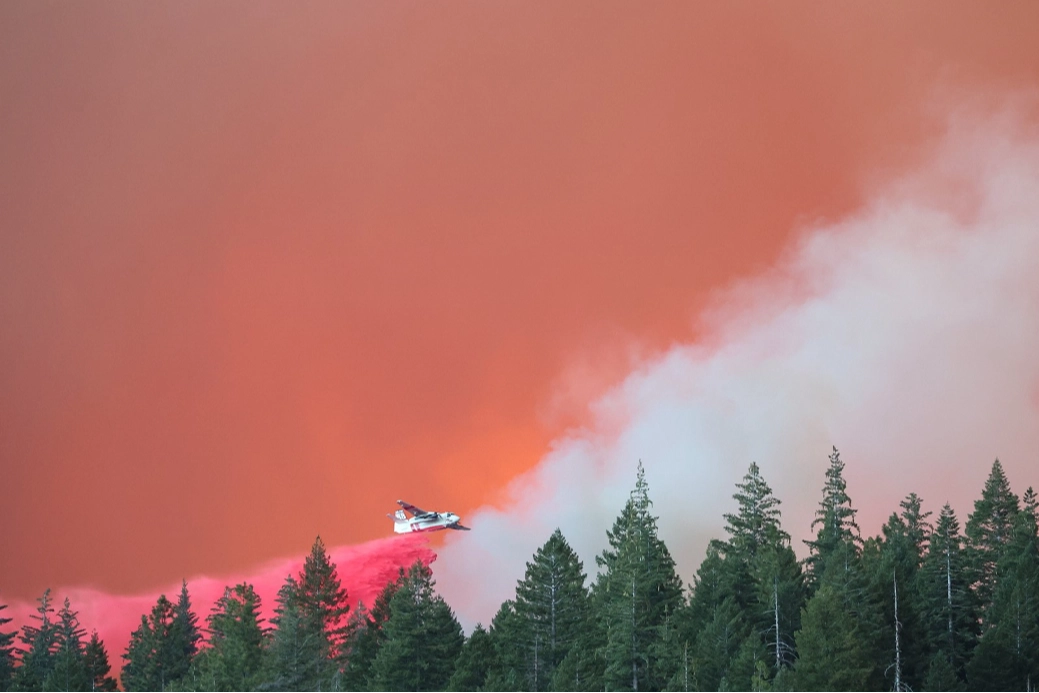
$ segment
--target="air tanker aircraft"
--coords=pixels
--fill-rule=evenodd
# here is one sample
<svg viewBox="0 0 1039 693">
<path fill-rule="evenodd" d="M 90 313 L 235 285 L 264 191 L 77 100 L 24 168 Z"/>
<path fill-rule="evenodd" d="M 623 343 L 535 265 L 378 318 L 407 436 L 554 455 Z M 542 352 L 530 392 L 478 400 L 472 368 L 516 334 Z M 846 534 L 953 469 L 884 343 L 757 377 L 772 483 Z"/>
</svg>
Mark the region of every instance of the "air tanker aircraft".
<svg viewBox="0 0 1039 693">
<path fill-rule="evenodd" d="M 459 516 L 450 512 L 444 512 L 426 511 L 398 499 L 397 504 L 402 507 L 392 515 L 386 515 L 394 520 L 394 532 L 403 534 L 413 532 L 434 531 L 446 529 L 462 530 L 469 531 L 470 528 L 461 525 Z M 407 517 L 409 512 L 413 517 Z"/>
</svg>

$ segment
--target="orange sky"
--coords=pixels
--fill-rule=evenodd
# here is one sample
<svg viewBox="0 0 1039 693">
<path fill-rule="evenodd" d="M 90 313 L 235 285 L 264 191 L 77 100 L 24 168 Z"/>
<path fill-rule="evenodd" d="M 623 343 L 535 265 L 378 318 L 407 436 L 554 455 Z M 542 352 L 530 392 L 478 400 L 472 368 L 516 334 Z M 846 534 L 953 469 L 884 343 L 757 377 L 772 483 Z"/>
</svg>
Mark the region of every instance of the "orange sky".
<svg viewBox="0 0 1039 693">
<path fill-rule="evenodd" d="M 1039 3 L 957 4 L 626 3 L 45 3 L 0 3 L 0 524 L 0 586 L 5 596 L 31 598 L 48 586 L 87 584 L 113 591 L 136 591 L 191 575 L 236 572 L 269 558 L 304 552 L 319 531 L 330 545 L 383 536 L 396 498 L 459 512 L 493 500 L 505 482 L 537 461 L 555 432 L 577 420 L 591 394 L 625 372 L 630 344 L 653 350 L 691 336 L 692 318 L 714 288 L 768 265 L 800 222 L 853 209 L 871 178 L 909 164 L 934 128 L 933 98 L 943 89 L 1006 89 L 1039 85 Z"/>
</svg>

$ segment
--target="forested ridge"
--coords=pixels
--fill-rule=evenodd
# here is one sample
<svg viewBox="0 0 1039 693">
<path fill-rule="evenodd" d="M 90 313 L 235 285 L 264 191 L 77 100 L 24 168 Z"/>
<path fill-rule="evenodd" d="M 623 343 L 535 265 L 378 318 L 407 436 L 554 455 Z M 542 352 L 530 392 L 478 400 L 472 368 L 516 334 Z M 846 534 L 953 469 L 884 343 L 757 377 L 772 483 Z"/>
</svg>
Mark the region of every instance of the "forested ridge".
<svg viewBox="0 0 1039 693">
<path fill-rule="evenodd" d="M 121 658 L 121 686 L 131 690 L 1031 690 L 1039 679 L 1039 547 L 1036 493 L 1030 488 L 1018 498 L 997 459 L 965 525 L 948 504 L 935 515 L 911 492 L 875 537 L 862 538 L 836 447 L 831 454 L 805 560 L 799 562 L 781 522 L 780 503 L 754 463 L 735 490 L 736 511 L 725 516 L 725 538 L 713 540 L 691 584 L 683 585 L 666 544 L 660 539 L 641 462 L 630 497 L 607 533 L 608 547 L 598 557 L 592 578 L 558 529 L 531 558 L 511 600 L 504 602 L 487 628 L 479 624 L 467 639 L 450 606 L 436 593 L 430 569 L 419 562 L 386 586 L 372 603 L 349 608 L 347 595 L 319 537 L 298 574 L 288 576 L 275 598 L 274 617 L 261 619 L 260 598 L 249 583 L 230 586 L 201 620 L 192 605 L 186 583 L 174 602 L 162 596 L 142 618 Z M 88 638 L 69 600 L 56 606 L 48 590 L 40 598 L 33 622 L 12 633 L 0 604 L 0 690 L 117 690 L 112 663 L 96 632 Z"/>
</svg>

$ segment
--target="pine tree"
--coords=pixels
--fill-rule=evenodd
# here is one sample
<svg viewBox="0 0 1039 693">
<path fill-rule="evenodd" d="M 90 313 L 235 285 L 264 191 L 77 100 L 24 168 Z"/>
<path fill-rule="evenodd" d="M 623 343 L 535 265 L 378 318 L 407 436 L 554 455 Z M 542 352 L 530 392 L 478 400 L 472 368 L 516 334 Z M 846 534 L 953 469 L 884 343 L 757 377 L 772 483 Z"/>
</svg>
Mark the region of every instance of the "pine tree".
<svg viewBox="0 0 1039 693">
<path fill-rule="evenodd" d="M 753 634 L 743 640 L 734 657 L 732 657 L 726 674 L 720 682 L 719 690 L 728 691 L 739 691 L 758 690 L 769 687 L 772 677 L 772 673 L 766 663 L 769 655 L 760 639 Z"/>
<path fill-rule="evenodd" d="M 799 658 L 794 668 L 794 690 L 818 691 L 871 690 L 870 683 L 876 668 L 870 657 L 855 619 L 848 618 L 843 599 L 829 584 L 823 584 L 809 601 L 802 616 L 802 628 L 796 635 Z"/>
<path fill-rule="evenodd" d="M 175 607 L 164 595 L 160 596 L 148 616 L 142 616 L 141 624 L 131 635 L 131 639 L 126 652 L 123 657 L 126 663 L 123 668 L 122 681 L 127 690 L 155 690 L 164 691 L 178 680 L 170 675 L 174 672 L 180 673 L 180 663 L 185 653 L 172 638 L 175 616 Z"/>
<path fill-rule="evenodd" d="M 55 667 L 55 653 L 58 637 L 58 628 L 52 617 L 54 609 L 51 603 L 50 588 L 38 599 L 39 605 L 31 617 L 37 624 L 25 624 L 19 637 L 23 645 L 21 652 L 21 665 L 15 668 L 10 690 L 23 691 L 42 691 L 46 680 Z"/>
<path fill-rule="evenodd" d="M 774 547 L 777 543 L 789 542 L 790 537 L 780 526 L 781 513 L 779 509 L 780 502 L 773 494 L 772 490 L 760 473 L 757 463 L 751 463 L 747 473 L 741 482 L 736 484 L 737 490 L 733 497 L 738 503 L 738 511 L 734 514 L 725 514 L 726 530 L 729 535 L 728 544 L 733 554 L 744 556 L 751 560 L 756 557 L 761 550 Z"/>
<path fill-rule="evenodd" d="M 88 690 L 95 691 L 118 691 L 117 680 L 109 675 L 111 668 L 106 650 L 96 631 L 93 631 L 84 653 L 84 665 L 90 685 Z"/>
<path fill-rule="evenodd" d="M 771 676 L 778 675 L 783 668 L 791 666 L 796 658 L 795 633 L 801 626 L 801 612 L 807 600 L 807 592 L 801 567 L 788 542 L 760 552 L 752 567 L 756 591 L 750 620 L 751 626 L 763 643 L 768 654 L 768 668 Z"/>
<path fill-rule="evenodd" d="M 501 606 L 492 620 L 489 632 L 495 651 L 495 659 L 489 670 L 485 686 L 486 690 L 515 691 L 523 690 L 524 674 L 524 660 L 521 644 L 525 638 L 523 631 L 523 622 L 517 614 L 514 600 L 507 600 Z"/>
<path fill-rule="evenodd" d="M 923 689 L 927 691 L 966 691 L 966 685 L 960 676 L 953 667 L 950 656 L 944 650 L 938 650 L 932 657 L 929 663 Z"/>
<path fill-rule="evenodd" d="M 408 576 L 401 567 L 397 579 L 386 584 L 376 598 L 370 611 L 360 601 L 351 616 L 343 654 L 344 664 L 342 682 L 345 690 L 361 690 L 366 687 L 372 664 L 385 638 L 383 628 L 390 615 L 390 600 Z"/>
<path fill-rule="evenodd" d="M 488 675 L 494 664 L 496 657 L 494 644 L 487 630 L 478 623 L 472 634 L 466 641 L 459 655 L 455 670 L 448 683 L 446 691 L 478 691 L 485 690 Z"/>
<path fill-rule="evenodd" d="M 976 591 L 979 597 L 984 619 L 992 600 L 996 581 L 996 566 L 1011 539 L 1014 521 L 1019 509 L 1019 500 L 1012 491 L 1000 461 L 996 459 L 983 489 L 981 498 L 975 502 L 974 511 L 969 517 L 966 526 L 971 566 L 974 575 Z"/>
<path fill-rule="evenodd" d="M 56 646 L 54 654 L 54 666 L 44 683 L 44 689 L 69 691 L 86 690 L 90 685 L 85 659 L 85 645 L 82 640 L 85 632 L 80 625 L 77 612 L 71 610 L 70 601 L 67 597 L 58 616 Z"/>
<path fill-rule="evenodd" d="M 895 691 L 912 690 L 921 685 L 928 664 L 926 636 L 917 598 L 918 588 L 918 573 L 922 559 L 923 545 L 930 528 L 927 522 L 928 513 L 922 513 L 920 499 L 912 493 L 902 504 L 903 515 L 893 514 L 883 528 L 884 541 L 877 544 L 878 551 L 872 564 L 868 566 L 873 601 L 879 606 L 880 628 L 878 642 L 882 661 L 888 663 L 884 673 L 887 682 Z"/>
<path fill-rule="evenodd" d="M 803 576 L 790 545 L 790 536 L 780 527 L 780 503 L 762 476 L 756 463 L 752 463 L 734 496 L 739 508 L 737 513 L 725 515 L 729 539 L 720 549 L 729 568 L 725 571 L 730 585 L 727 595 L 732 597 L 740 610 L 744 621 L 769 654 L 769 666 L 773 676 L 781 667 L 792 664 L 794 657 L 794 634 L 800 626 L 800 612 L 806 598 Z M 752 662 L 746 672 L 746 684 L 757 669 L 756 663 Z M 750 642 L 744 649 L 745 653 L 758 652 L 756 645 Z"/>
<path fill-rule="evenodd" d="M 270 690 L 308 690 L 317 688 L 315 672 L 320 671 L 327 657 L 327 642 L 322 631 L 309 626 L 302 618 L 298 594 L 299 587 L 295 578 L 289 574 L 279 591 L 275 603 L 274 615 L 271 619 L 273 628 L 267 651 L 264 688 Z"/>
<path fill-rule="evenodd" d="M 556 529 L 546 543 L 536 552 L 532 562 L 528 562 L 524 579 L 517 583 L 515 609 L 522 623 L 523 642 L 519 643 L 526 662 L 525 671 L 527 688 L 534 691 L 546 690 L 551 683 L 555 669 L 579 639 L 582 629 L 587 627 L 589 615 L 588 594 L 584 585 L 585 577 L 582 563 L 566 541 L 560 530 Z"/>
<path fill-rule="evenodd" d="M 604 683 L 612 690 L 634 690 L 660 688 L 666 684 L 665 672 L 657 670 L 656 652 L 665 620 L 682 604 L 682 584 L 675 571 L 674 562 L 666 546 L 657 536 L 656 518 L 650 513 L 651 504 L 642 461 L 638 464 L 636 484 L 621 514 L 607 534 L 610 546 L 596 559 L 601 571 L 595 584 L 606 634 Z"/>
<path fill-rule="evenodd" d="M 933 662 L 938 653 L 947 658 L 948 667 L 962 683 L 965 679 L 965 668 L 972 654 L 979 635 L 979 608 L 971 584 L 959 522 L 951 506 L 947 503 L 941 510 L 938 521 L 930 535 L 927 550 L 919 576 L 918 586 L 922 607 L 922 613 L 929 645 L 929 651 L 933 653 L 929 670 L 934 670 L 946 687 L 950 685 L 945 678 L 945 666 L 939 667 Z"/>
<path fill-rule="evenodd" d="M 1029 486 L 1022 498 L 1022 510 L 1030 513 L 1034 517 L 1039 517 L 1039 497 L 1031 486 Z"/>
<path fill-rule="evenodd" d="M 752 635 L 740 610 L 732 597 L 726 597 L 712 609 L 708 619 L 699 623 L 694 635 L 690 654 L 694 673 L 696 690 L 723 690 L 729 677 L 731 667 L 742 646 Z"/>
<path fill-rule="evenodd" d="M 816 540 L 805 540 L 810 550 L 810 555 L 806 561 L 808 567 L 809 586 L 813 589 L 818 587 L 833 555 L 843 545 L 857 547 L 860 541 L 859 529 L 855 521 L 856 510 L 851 506 L 851 500 L 846 491 L 846 482 L 843 476 L 844 464 L 836 447 L 833 448 L 826 474 L 826 481 L 823 488 L 823 498 L 811 526 L 818 529 Z M 846 557 L 851 555 L 847 552 L 840 552 Z"/>
<path fill-rule="evenodd" d="M 306 630 L 321 634 L 321 656 L 316 662 L 316 670 L 312 672 L 314 687 L 324 689 L 333 687 L 333 680 L 338 674 L 337 660 L 347 633 L 347 615 L 349 610 L 347 590 L 343 589 L 335 566 L 329 558 L 322 540 L 318 535 L 299 575 L 297 596 L 302 624 Z"/>
<path fill-rule="evenodd" d="M 661 680 L 665 681 L 664 690 L 684 690 L 691 667 L 690 650 L 690 640 L 688 624 L 689 618 L 689 608 L 687 603 L 683 603 L 673 613 L 669 613 L 660 629 L 660 636 L 651 655 L 656 661 L 656 668 Z"/>
<path fill-rule="evenodd" d="M 968 680 L 973 688 L 981 690 L 1032 690 L 1039 679 L 1039 544 L 1035 515 L 1027 509 L 1017 513 L 1010 542 L 1006 545 L 996 567 L 996 577 L 992 603 L 986 614 L 986 626 L 973 657 L 968 666 Z"/>
<path fill-rule="evenodd" d="M 0 691 L 7 691 L 10 685 L 13 675 L 15 660 L 15 653 L 14 640 L 16 635 L 16 631 L 6 632 L 0 631 Z M 0 628 L 11 622 L 11 618 L 5 617 L 1 614 L 7 608 L 7 604 L 0 604 Z"/>
<path fill-rule="evenodd" d="M 359 601 L 349 616 L 347 630 L 348 634 L 341 653 L 342 669 L 341 681 L 343 690 L 363 690 L 366 686 L 366 681 L 371 664 L 380 644 L 381 628 L 376 628 L 370 619 L 369 612 L 363 601 Z"/>
<path fill-rule="evenodd" d="M 259 614 L 261 606 L 260 599 L 250 584 L 242 583 L 227 589 L 215 605 L 207 620 L 209 635 L 209 648 L 206 652 L 203 674 L 207 687 L 213 690 L 222 691 L 251 690 L 259 683 L 262 660 L 263 630 Z"/>
<path fill-rule="evenodd" d="M 198 651 L 202 636 L 198 624 L 198 618 L 192 609 L 186 581 L 182 581 L 182 586 L 177 603 L 174 608 L 174 616 L 170 627 L 169 642 L 169 650 L 170 656 L 167 679 L 171 682 L 183 679 L 191 669 L 192 662 Z"/>
<path fill-rule="evenodd" d="M 151 651 L 153 646 L 151 629 L 146 615 L 142 615 L 138 628 L 131 632 L 131 636 L 126 651 L 122 656 L 124 663 L 121 674 L 122 684 L 127 691 L 148 690 L 148 670 L 150 665 Z"/>
<path fill-rule="evenodd" d="M 430 569 L 419 561 L 409 571 L 407 578 L 390 600 L 390 617 L 384 625 L 385 639 L 371 667 L 370 687 L 377 690 L 444 690 L 454 672 L 455 664 L 464 642 L 461 628 L 450 609 L 441 597 L 433 592 L 434 583 Z"/>
</svg>

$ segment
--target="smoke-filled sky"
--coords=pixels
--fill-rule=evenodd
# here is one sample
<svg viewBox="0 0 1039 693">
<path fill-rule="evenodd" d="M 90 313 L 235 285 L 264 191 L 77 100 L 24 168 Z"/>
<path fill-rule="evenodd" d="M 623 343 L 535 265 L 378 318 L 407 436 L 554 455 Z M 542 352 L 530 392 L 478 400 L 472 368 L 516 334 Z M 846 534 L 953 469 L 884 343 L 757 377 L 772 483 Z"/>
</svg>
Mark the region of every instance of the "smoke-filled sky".
<svg viewBox="0 0 1039 693">
<path fill-rule="evenodd" d="M 535 548 L 560 524 L 590 566 L 643 458 L 665 536 L 688 580 L 739 476 L 756 459 L 780 497 L 791 533 L 805 532 L 831 443 L 845 453 L 851 492 L 871 533 L 908 490 L 965 512 L 998 454 L 1019 491 L 1034 479 L 1039 394 L 1037 109 L 1039 4 L 1021 3 L 491 3 L 64 3 L 0 3 L 0 596 L 26 601 L 50 586 L 84 586 L 103 593 L 142 594 L 199 575 L 244 575 L 269 561 L 306 552 L 318 532 L 332 546 L 385 537 L 395 499 L 462 514 L 475 531 L 452 538 L 434 567 L 446 596 L 467 622 L 486 620 Z"/>
</svg>

